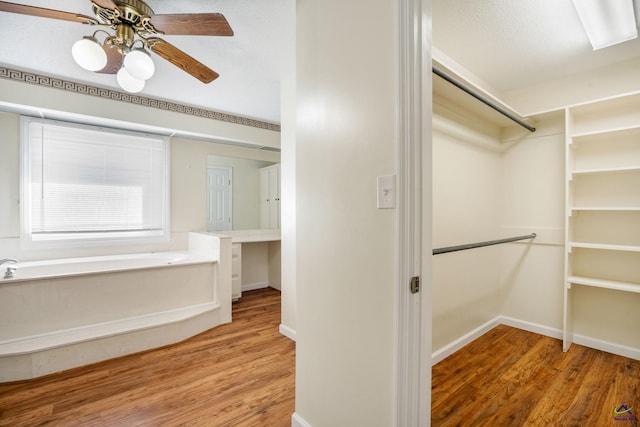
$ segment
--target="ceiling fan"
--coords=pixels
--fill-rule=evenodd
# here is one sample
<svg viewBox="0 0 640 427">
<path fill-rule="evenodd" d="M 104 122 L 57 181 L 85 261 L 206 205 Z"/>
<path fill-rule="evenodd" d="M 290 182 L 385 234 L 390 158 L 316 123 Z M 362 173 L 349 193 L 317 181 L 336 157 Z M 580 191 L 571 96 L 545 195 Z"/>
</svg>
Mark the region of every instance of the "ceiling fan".
<svg viewBox="0 0 640 427">
<path fill-rule="evenodd" d="M 112 29 L 114 34 L 100 29 L 76 42 L 72 49 L 72 55 L 80 66 L 90 71 L 109 74 L 116 74 L 118 82 L 122 88 L 130 92 L 138 92 L 144 88 L 145 81 L 153 75 L 155 67 L 148 51 L 149 50 L 206 84 L 220 77 L 217 73 L 179 49 L 158 36 L 167 35 L 232 36 L 233 32 L 225 17 L 218 13 L 184 14 L 156 14 L 143 0 L 92 0 L 94 17 L 68 12 L 0 1 L 0 11 L 69 21 Z M 100 33 L 105 33 L 106 37 L 101 44 L 96 37 Z"/>
</svg>

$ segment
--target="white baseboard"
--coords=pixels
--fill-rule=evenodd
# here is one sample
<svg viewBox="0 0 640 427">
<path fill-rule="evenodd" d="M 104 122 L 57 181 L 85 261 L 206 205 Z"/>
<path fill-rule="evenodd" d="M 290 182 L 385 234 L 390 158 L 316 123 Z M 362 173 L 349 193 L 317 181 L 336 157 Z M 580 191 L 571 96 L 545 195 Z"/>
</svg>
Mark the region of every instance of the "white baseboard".
<svg viewBox="0 0 640 427">
<path fill-rule="evenodd" d="M 577 334 L 573 333 L 573 343 L 610 353 L 637 360 L 640 360 L 640 349 L 625 346 Z"/>
<path fill-rule="evenodd" d="M 279 325 L 279 333 L 294 341 L 296 341 L 296 331 L 289 327 L 283 324 Z"/>
<path fill-rule="evenodd" d="M 557 339 L 562 339 L 562 330 L 506 316 L 499 316 L 495 318 L 432 353 L 432 365 L 435 365 L 501 323 L 502 324 L 512 327 Z M 576 344 L 633 359 L 640 360 L 640 349 L 630 347 L 597 339 L 582 335 L 573 334 L 573 342 Z"/>
<path fill-rule="evenodd" d="M 300 415 L 294 412 L 292 416 L 292 421 L 291 426 L 294 427 L 313 427 L 309 423 L 304 420 Z"/>
<path fill-rule="evenodd" d="M 500 325 L 502 324 L 523 330 L 554 338 L 558 339 L 562 339 L 563 335 L 562 330 L 526 321 L 505 316 L 499 316 Z"/>
<path fill-rule="evenodd" d="M 636 360 L 640 360 L 640 349 L 609 342 L 579 334 L 573 333 L 573 343 L 587 347 L 618 355 Z M 506 325 L 558 339 L 562 339 L 562 330 L 545 326 L 508 317 L 501 316 L 501 323 Z"/>
<path fill-rule="evenodd" d="M 432 353 L 432 366 L 438 363 L 465 346 L 500 324 L 500 316 L 498 316 L 450 343 Z"/>
<path fill-rule="evenodd" d="M 242 292 L 266 288 L 270 286 L 270 284 L 267 280 L 266 282 L 259 282 L 247 284 L 242 284 L 241 287 Z"/>
</svg>

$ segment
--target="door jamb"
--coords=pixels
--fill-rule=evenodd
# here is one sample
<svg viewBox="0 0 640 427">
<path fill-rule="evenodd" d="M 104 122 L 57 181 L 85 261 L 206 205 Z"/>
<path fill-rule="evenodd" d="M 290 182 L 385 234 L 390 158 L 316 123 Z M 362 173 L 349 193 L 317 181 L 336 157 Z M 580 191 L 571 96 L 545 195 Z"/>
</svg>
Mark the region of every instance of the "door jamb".
<svg viewBox="0 0 640 427">
<path fill-rule="evenodd" d="M 431 0 L 401 0 L 399 8 L 399 112 L 397 166 L 398 176 L 397 251 L 397 274 L 396 361 L 395 420 L 396 426 L 429 426 L 431 409 L 431 207 L 431 102 L 432 98 L 431 79 Z M 420 277 L 420 289 L 418 293 L 411 293 L 410 284 L 413 276 Z"/>
</svg>

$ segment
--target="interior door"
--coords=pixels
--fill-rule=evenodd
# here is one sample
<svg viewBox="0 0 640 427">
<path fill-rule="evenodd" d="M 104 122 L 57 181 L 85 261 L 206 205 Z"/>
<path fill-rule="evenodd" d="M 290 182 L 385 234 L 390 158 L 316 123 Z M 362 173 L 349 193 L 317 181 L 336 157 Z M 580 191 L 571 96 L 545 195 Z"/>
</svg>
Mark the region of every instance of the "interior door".
<svg viewBox="0 0 640 427">
<path fill-rule="evenodd" d="M 207 167 L 207 231 L 219 231 L 232 230 L 232 169 L 227 167 Z"/>
<path fill-rule="evenodd" d="M 279 166 L 274 166 L 269 169 L 269 197 L 270 201 L 269 208 L 269 229 L 279 229 L 280 227 L 280 170 Z"/>
</svg>

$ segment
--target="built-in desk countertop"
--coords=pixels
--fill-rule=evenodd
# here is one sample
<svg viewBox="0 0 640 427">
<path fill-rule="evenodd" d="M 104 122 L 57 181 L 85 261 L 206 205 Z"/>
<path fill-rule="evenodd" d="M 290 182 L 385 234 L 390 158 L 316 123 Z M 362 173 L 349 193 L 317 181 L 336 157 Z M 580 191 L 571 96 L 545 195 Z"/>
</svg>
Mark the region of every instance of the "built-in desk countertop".
<svg viewBox="0 0 640 427">
<path fill-rule="evenodd" d="M 239 230 L 223 231 L 212 233 L 211 234 L 222 236 L 228 236 L 232 238 L 232 243 L 249 243 L 258 242 L 281 241 L 281 234 L 279 229 L 256 229 L 254 230 Z"/>
</svg>

